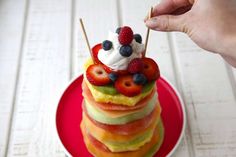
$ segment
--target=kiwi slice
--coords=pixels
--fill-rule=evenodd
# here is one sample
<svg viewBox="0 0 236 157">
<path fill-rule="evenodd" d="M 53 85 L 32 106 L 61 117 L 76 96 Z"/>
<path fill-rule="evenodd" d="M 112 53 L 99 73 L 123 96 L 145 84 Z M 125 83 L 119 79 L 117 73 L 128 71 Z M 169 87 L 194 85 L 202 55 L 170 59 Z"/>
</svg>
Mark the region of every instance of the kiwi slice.
<svg viewBox="0 0 236 157">
<path fill-rule="evenodd" d="M 150 82 L 145 85 L 144 86 L 142 90 L 142 93 L 145 93 L 151 90 L 155 84 L 155 81 L 151 81 L 153 82 Z"/>
<path fill-rule="evenodd" d="M 118 94 L 118 92 L 115 88 L 113 84 L 108 84 L 110 85 L 102 86 L 94 86 L 93 84 L 93 88 L 105 94 L 114 95 Z"/>
</svg>

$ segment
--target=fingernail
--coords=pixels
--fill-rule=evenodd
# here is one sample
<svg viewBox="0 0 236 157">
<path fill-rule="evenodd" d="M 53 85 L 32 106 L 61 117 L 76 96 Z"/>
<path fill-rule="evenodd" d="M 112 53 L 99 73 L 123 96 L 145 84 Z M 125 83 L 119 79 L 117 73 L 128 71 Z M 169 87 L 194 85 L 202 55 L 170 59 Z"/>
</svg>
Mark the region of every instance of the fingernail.
<svg viewBox="0 0 236 157">
<path fill-rule="evenodd" d="M 146 20 L 146 25 L 150 25 L 149 26 L 156 24 L 157 21 L 156 18 L 153 18 Z"/>
</svg>

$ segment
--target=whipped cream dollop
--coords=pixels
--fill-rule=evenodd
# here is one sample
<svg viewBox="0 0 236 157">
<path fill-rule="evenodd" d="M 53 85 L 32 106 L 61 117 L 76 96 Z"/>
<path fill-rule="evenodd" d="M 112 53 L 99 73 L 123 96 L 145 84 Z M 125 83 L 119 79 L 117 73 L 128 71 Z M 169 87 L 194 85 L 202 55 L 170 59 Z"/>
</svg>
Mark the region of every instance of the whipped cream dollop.
<svg viewBox="0 0 236 157">
<path fill-rule="evenodd" d="M 104 49 L 100 49 L 98 55 L 98 59 L 104 64 L 114 70 L 127 70 L 128 65 L 131 60 L 135 58 L 141 58 L 145 48 L 144 49 L 144 45 L 137 42 L 136 42 L 134 38 L 130 45 L 132 47 L 133 51 L 131 56 L 127 57 L 122 56 L 119 52 L 121 46 L 122 46 L 119 42 L 117 33 L 109 32 L 108 38 L 112 43 L 113 45 L 111 50 L 105 51 Z"/>
</svg>

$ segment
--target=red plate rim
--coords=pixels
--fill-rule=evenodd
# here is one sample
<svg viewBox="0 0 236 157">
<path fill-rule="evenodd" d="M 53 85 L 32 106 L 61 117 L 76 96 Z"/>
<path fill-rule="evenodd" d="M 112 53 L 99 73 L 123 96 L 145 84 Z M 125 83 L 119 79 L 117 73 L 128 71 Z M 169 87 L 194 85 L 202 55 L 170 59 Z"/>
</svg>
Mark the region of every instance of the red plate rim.
<svg viewBox="0 0 236 157">
<path fill-rule="evenodd" d="M 186 111 L 184 103 L 180 94 L 178 91 L 168 79 L 164 78 L 166 77 L 161 76 L 160 80 L 161 79 L 171 88 L 177 97 L 180 103 L 180 107 L 181 107 L 183 115 L 183 124 L 181 130 L 180 136 L 179 136 L 178 140 L 175 145 L 172 149 L 166 156 L 167 157 L 171 156 L 175 152 L 183 138 L 185 132 L 186 124 Z M 58 106 L 61 100 L 64 93 L 71 84 L 72 83 L 79 77 L 83 74 L 80 74 L 75 77 L 76 78 L 71 79 L 71 81 L 67 84 L 66 84 L 65 88 L 63 88 L 62 92 L 61 92 L 59 101 L 57 102 L 57 106 L 55 110 L 54 117 L 55 127 L 57 136 L 56 136 L 65 154 L 69 157 L 73 157 L 70 153 L 66 148 L 62 142 L 60 137 L 59 134 L 57 127 L 57 122 L 56 117 L 57 119 Z"/>
</svg>

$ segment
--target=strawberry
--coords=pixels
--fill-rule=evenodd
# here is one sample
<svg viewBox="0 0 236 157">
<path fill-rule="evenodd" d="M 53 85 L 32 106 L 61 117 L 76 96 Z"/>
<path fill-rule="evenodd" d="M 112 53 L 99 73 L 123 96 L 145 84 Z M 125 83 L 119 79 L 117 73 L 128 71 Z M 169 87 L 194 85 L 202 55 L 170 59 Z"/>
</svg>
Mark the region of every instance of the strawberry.
<svg viewBox="0 0 236 157">
<path fill-rule="evenodd" d="M 95 45 L 92 49 L 93 56 L 94 58 L 94 62 L 97 63 L 101 63 L 99 59 L 98 60 L 98 55 L 99 51 L 102 47 L 102 44 L 99 44 Z"/>
<path fill-rule="evenodd" d="M 118 75 L 124 75 L 128 74 L 128 71 L 126 70 L 115 70 L 103 64 L 102 65 L 104 69 L 107 73 L 116 73 Z"/>
<path fill-rule="evenodd" d="M 107 72 L 106 72 L 101 64 L 93 64 L 88 67 L 86 71 L 86 75 L 87 79 L 91 84 L 99 86 L 106 85 L 110 83 L 110 80 Z"/>
<path fill-rule="evenodd" d="M 129 64 L 128 65 L 128 72 L 132 74 L 138 73 L 142 71 L 143 67 L 143 64 L 142 59 L 138 58 L 134 58 L 136 59 L 131 60 Z"/>
<path fill-rule="evenodd" d="M 142 85 L 138 85 L 134 83 L 132 75 L 126 75 L 122 76 L 119 76 L 115 83 L 115 87 L 117 91 L 126 96 L 131 97 L 135 96 L 141 93 L 142 89 Z"/>
<path fill-rule="evenodd" d="M 125 27 L 122 27 L 119 33 L 118 39 L 120 43 L 120 44 L 124 45 L 128 45 L 132 42 L 133 38 L 133 32 L 131 28 L 127 26 L 123 26 Z"/>
<path fill-rule="evenodd" d="M 144 63 L 143 69 L 141 73 L 143 73 L 146 77 L 148 81 L 151 81 L 156 80 L 160 77 L 160 73 L 159 68 L 157 64 L 153 59 L 149 58 L 142 58 L 143 65 Z"/>
</svg>

